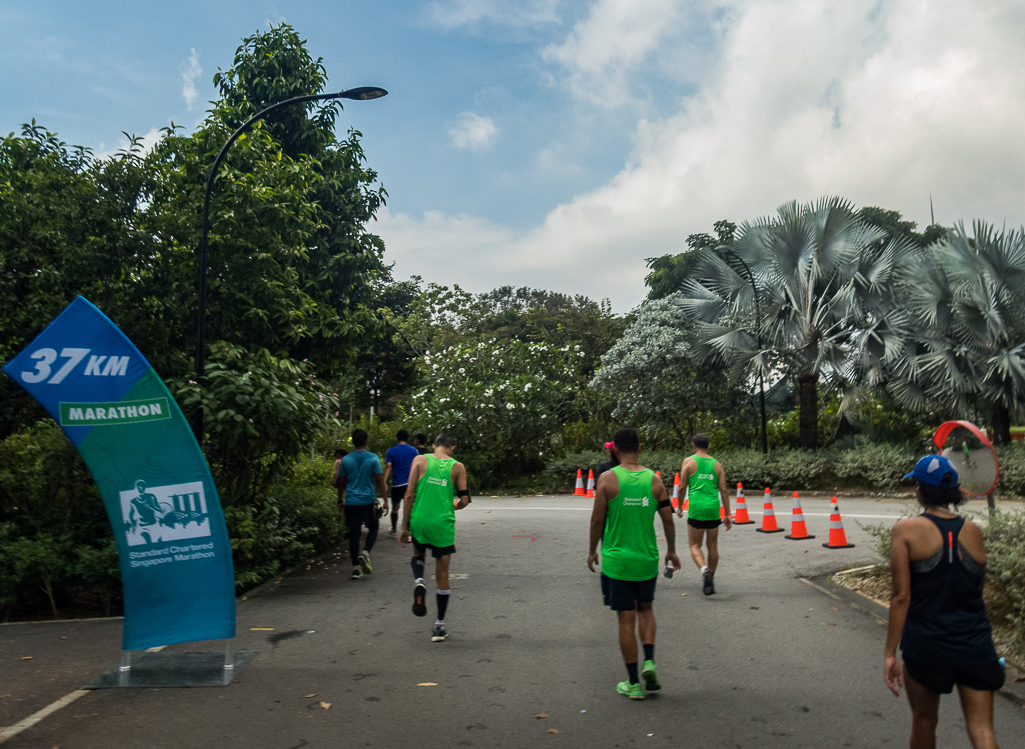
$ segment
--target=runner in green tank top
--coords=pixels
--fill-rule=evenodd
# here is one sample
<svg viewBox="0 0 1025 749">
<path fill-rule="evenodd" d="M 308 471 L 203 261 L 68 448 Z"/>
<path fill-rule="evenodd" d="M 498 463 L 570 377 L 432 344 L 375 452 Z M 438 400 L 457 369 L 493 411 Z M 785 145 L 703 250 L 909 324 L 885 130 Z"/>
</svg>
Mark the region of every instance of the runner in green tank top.
<svg viewBox="0 0 1025 749">
<path fill-rule="evenodd" d="M 665 558 L 667 569 L 680 570 L 681 562 L 675 551 L 675 530 L 670 499 L 660 478 L 638 463 L 640 446 L 636 431 L 623 428 L 615 434 L 613 443 L 620 465 L 602 474 L 598 482 L 590 527 L 590 546 L 587 564 L 592 573 L 598 560 L 598 543 L 602 549 L 601 580 L 605 604 L 618 613 L 620 647 L 628 673 L 628 680 L 617 684 L 617 692 L 633 699 L 644 699 L 644 693 L 638 678 L 637 635 L 639 631 L 645 658 L 641 674 L 649 691 L 661 689 L 654 660 L 656 623 L 652 607 L 659 566 L 659 555 L 653 519 L 657 513 L 662 521 L 667 547 Z"/>
<path fill-rule="evenodd" d="M 471 502 L 467 486 L 465 467 L 452 457 L 456 444 L 455 438 L 441 433 L 436 439 L 434 455 L 418 455 L 411 464 L 408 487 L 404 500 L 402 527 L 398 537 L 399 544 L 404 548 L 407 542 L 413 542 L 414 552 L 411 565 L 415 579 L 413 613 L 417 616 L 426 616 L 426 585 L 424 579 L 426 550 L 430 548 L 436 564 L 436 572 L 438 616 L 432 632 L 432 641 L 440 642 L 446 639 L 445 615 L 450 598 L 449 573 L 451 554 L 455 553 L 455 510 L 464 508 Z"/>
<path fill-rule="evenodd" d="M 732 526 L 731 510 L 725 475 L 720 463 L 708 454 L 710 442 L 708 436 L 700 433 L 694 435 L 692 439 L 695 454 L 685 459 L 681 468 L 681 477 L 688 486 L 688 539 L 691 556 L 701 573 L 704 595 L 715 594 L 714 577 L 719 561 L 718 540 L 718 527 L 724 523 L 728 531 Z M 720 495 L 726 516 L 720 521 Z M 702 550 L 702 545 L 707 537 L 707 563 Z M 681 517 L 684 509 L 682 502 L 678 513 Z"/>
</svg>

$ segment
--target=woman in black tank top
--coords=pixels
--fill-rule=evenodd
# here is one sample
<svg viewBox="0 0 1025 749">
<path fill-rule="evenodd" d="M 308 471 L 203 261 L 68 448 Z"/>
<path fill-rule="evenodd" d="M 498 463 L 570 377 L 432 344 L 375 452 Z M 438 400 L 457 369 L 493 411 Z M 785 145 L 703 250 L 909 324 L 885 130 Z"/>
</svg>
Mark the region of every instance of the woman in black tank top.
<svg viewBox="0 0 1025 749">
<path fill-rule="evenodd" d="M 910 747 L 934 747 L 940 694 L 950 693 L 957 684 L 970 740 L 975 749 L 998 748 L 993 728 L 993 693 L 1003 685 L 1004 673 L 996 654 L 982 596 L 985 568 L 985 553 L 981 533 L 975 525 L 950 511 L 962 501 L 956 468 L 944 456 L 925 456 L 905 478 L 914 478 L 917 498 L 924 510 L 920 516 L 895 523 L 892 533 L 891 560 L 892 590 L 886 646 L 884 679 L 896 696 L 904 685 L 914 715 Z M 899 641 L 903 656 L 903 667 L 895 654 Z"/>
</svg>

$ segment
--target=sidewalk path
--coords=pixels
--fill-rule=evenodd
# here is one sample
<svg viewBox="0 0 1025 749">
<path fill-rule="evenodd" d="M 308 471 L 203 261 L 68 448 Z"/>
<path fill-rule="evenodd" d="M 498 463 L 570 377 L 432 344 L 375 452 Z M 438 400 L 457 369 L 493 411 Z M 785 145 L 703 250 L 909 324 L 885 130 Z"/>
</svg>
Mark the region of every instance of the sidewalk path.
<svg viewBox="0 0 1025 749">
<path fill-rule="evenodd" d="M 906 745 L 911 717 L 904 698 L 894 699 L 882 683 L 883 626 L 797 579 L 875 561 L 871 540 L 854 521 L 858 515 L 899 518 L 904 503 L 852 500 L 840 503 L 852 549 L 826 550 L 828 499 L 803 501 L 813 541 L 795 542 L 743 526 L 721 535 L 722 562 L 715 597 L 702 597 L 697 573 L 689 563 L 672 581 L 660 578 L 655 607 L 659 629 L 656 657 L 664 691 L 638 703 L 613 693 L 624 672 L 617 646 L 615 616 L 601 605 L 598 578 L 585 568 L 589 499 L 535 498 L 481 498 L 459 514 L 448 642 L 430 643 L 434 598 L 424 619 L 411 616 L 410 553 L 385 536 L 375 550 L 373 575 L 350 582 L 348 561 L 304 569 L 239 604 L 238 648 L 260 650 L 258 658 L 228 688 L 93 691 L 8 741 L 3 749 L 218 746 L 278 749 L 306 747 L 535 747 L 546 741 L 574 747 L 872 747 Z M 13 724 L 117 662 L 120 621 L 12 625 L 0 628 L 0 696 L 0 723 Z M 997 733 L 1007 747 L 1025 732 L 1025 710 L 1000 697 L 996 706 Z M 940 746 L 969 747 L 956 698 L 943 699 Z M 788 522 L 789 503 L 776 504 L 780 523 Z"/>
</svg>

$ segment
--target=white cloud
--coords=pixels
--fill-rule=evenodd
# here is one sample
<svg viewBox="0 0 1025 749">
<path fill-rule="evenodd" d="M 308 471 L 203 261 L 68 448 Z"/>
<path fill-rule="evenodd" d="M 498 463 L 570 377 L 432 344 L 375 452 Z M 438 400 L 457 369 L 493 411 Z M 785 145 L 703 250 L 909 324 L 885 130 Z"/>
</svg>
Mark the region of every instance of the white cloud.
<svg viewBox="0 0 1025 749">
<path fill-rule="evenodd" d="M 481 150 L 491 148 L 498 131 L 491 117 L 484 117 L 472 112 L 465 112 L 460 115 L 458 122 L 449 132 L 452 143 L 455 147 L 470 150 Z"/>
<path fill-rule="evenodd" d="M 485 21 L 508 26 L 532 26 L 540 24 L 558 23 L 560 19 L 556 11 L 560 0 L 521 0 L 517 2 L 510 0 L 448 0 L 430 3 L 426 9 L 426 16 L 430 22 L 443 27 L 453 27 L 473 24 Z"/>
<path fill-rule="evenodd" d="M 187 60 L 187 65 L 182 69 L 181 74 L 184 81 L 182 92 L 183 98 L 190 112 L 198 96 L 198 92 L 194 81 L 203 73 L 198 61 L 196 50 L 192 47 L 190 56 Z"/>
<path fill-rule="evenodd" d="M 519 234 L 468 216 L 391 217 L 380 226 L 390 249 L 398 236 L 407 255 L 416 255 L 418 247 L 445 247 L 451 268 L 461 269 L 452 279 L 477 292 L 510 282 L 611 299 L 620 312 L 644 298 L 644 258 L 682 251 L 687 234 L 709 230 L 716 219 L 751 220 L 772 213 L 781 202 L 837 194 L 857 203 L 896 209 L 923 225 L 929 221 L 928 198 L 932 193 L 940 223 L 979 218 L 1016 227 L 1025 222 L 1025 140 L 1020 137 L 1025 116 L 1025 46 L 1020 44 L 1025 24 L 1017 2 L 993 0 L 968 4 L 955 0 L 850 0 L 844 3 L 821 3 L 814 0 L 752 0 L 733 4 L 719 30 L 715 55 L 697 93 L 683 98 L 672 117 L 636 123 L 634 150 L 621 171 L 604 185 L 555 208 L 535 230 Z M 583 74 L 619 76 L 626 87 L 633 83 L 632 65 L 647 54 L 662 54 L 668 41 L 659 36 L 663 20 L 650 12 L 617 51 L 590 46 L 580 25 L 570 35 L 558 61 Z M 601 0 L 591 18 L 602 8 L 616 4 Z M 589 94 L 585 85 L 578 92 L 585 102 Z M 425 279 L 447 282 L 424 271 Z"/>
</svg>

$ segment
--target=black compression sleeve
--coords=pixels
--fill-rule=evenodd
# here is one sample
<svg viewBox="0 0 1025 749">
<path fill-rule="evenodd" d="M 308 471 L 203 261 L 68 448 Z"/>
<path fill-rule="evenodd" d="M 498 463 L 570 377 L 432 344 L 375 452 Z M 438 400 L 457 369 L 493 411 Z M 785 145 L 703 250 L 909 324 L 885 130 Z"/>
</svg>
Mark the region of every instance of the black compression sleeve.
<svg viewBox="0 0 1025 749">
<path fill-rule="evenodd" d="M 657 505 L 657 510 L 659 510 L 666 507 L 671 507 L 671 503 L 672 504 L 670 500 L 662 500 L 664 501 L 660 501 Z"/>
</svg>

